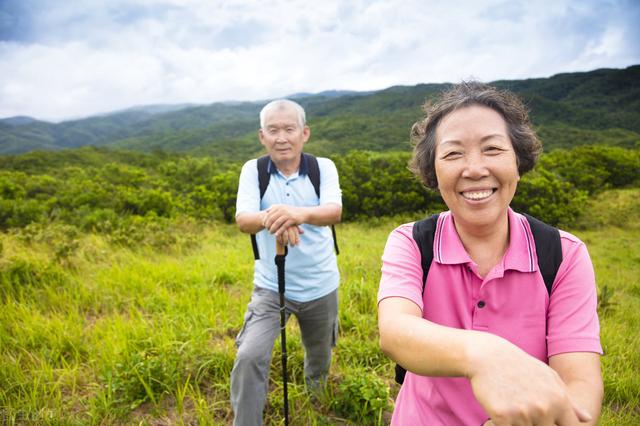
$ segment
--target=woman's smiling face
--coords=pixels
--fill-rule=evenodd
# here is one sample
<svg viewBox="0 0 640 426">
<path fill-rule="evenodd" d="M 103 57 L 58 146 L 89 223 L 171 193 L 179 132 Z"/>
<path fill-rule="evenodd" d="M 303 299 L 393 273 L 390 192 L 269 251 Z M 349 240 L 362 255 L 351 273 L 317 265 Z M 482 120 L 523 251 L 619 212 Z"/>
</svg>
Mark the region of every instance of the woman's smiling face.
<svg viewBox="0 0 640 426">
<path fill-rule="evenodd" d="M 470 105 L 456 110 L 445 116 L 438 125 L 436 132 L 435 167 L 439 190 L 445 202 L 453 214 L 457 223 L 466 227 L 477 227 L 490 226 L 507 217 L 507 209 L 515 193 L 519 177 L 516 155 L 507 131 L 507 125 L 501 114 L 490 108 L 478 105 Z"/>
</svg>

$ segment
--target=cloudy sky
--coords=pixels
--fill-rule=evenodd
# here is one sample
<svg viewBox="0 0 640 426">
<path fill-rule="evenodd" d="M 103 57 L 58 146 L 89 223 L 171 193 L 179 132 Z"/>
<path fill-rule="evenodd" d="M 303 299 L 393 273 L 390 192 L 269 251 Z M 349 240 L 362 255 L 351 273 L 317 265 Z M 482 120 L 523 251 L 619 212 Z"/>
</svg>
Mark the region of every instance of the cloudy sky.
<svg viewBox="0 0 640 426">
<path fill-rule="evenodd" d="M 472 77 L 485 81 L 549 76 L 561 72 L 586 71 L 602 67 L 619 68 L 640 63 L 640 1 L 634 0 L 379 0 L 320 0 L 315 1 L 257 0 L 0 0 L 0 117 L 23 115 L 55 121 L 86 116 L 137 105 L 175 103 L 208 103 L 227 100 L 260 100 L 300 92 L 317 92 L 330 89 L 369 90 L 426 82 L 450 82 Z"/>
</svg>

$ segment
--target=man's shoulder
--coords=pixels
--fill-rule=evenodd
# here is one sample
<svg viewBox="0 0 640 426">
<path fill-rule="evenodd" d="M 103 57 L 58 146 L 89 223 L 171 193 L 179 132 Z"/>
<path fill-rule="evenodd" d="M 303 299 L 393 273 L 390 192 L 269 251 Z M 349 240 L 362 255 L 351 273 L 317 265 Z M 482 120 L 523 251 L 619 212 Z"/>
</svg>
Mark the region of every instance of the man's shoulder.
<svg viewBox="0 0 640 426">
<path fill-rule="evenodd" d="M 249 160 L 244 163 L 243 168 L 251 167 L 256 168 L 258 158 L 254 158 Z"/>
<path fill-rule="evenodd" d="M 334 163 L 331 159 L 323 157 L 316 157 L 318 162 L 318 168 L 320 169 L 321 173 L 324 171 L 331 171 L 336 170 L 336 167 Z"/>
<path fill-rule="evenodd" d="M 251 182 L 253 186 L 253 180 L 257 182 L 258 176 L 257 163 L 257 159 L 252 159 L 247 161 L 246 161 L 242 167 L 240 174 L 240 181 L 247 183 Z"/>
<path fill-rule="evenodd" d="M 320 163 L 329 164 L 333 164 L 333 162 L 331 159 L 324 157 L 315 157 L 320 165 Z"/>
</svg>

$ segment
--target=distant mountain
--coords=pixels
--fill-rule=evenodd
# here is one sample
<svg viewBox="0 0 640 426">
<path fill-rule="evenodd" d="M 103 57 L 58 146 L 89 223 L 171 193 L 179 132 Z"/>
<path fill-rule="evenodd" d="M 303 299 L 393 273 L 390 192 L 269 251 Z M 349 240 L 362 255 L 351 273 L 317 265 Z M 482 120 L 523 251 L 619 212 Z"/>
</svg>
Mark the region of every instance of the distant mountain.
<svg viewBox="0 0 640 426">
<path fill-rule="evenodd" d="M 291 99 L 297 99 L 310 97 L 315 96 L 328 98 L 332 98 L 339 97 L 347 95 L 365 95 L 370 94 L 375 92 L 373 91 L 359 91 L 337 90 L 330 90 L 317 93 L 302 92 L 289 95 L 284 98 Z"/>
<path fill-rule="evenodd" d="M 36 150 L 54 150 L 88 145 L 107 146 L 142 151 L 158 150 L 208 155 L 235 161 L 247 159 L 261 152 L 263 147 L 257 142 L 258 114 L 265 101 L 216 103 L 208 105 L 156 105 L 132 108 L 104 115 L 54 124 L 21 117 L 0 120 L 0 154 L 13 154 Z M 597 143 L 640 148 L 640 64 L 623 69 L 601 69 L 589 72 L 560 74 L 547 78 L 495 81 L 494 85 L 512 90 L 520 95 L 531 110 L 531 117 L 547 149 Z M 306 110 L 313 136 L 306 149 L 318 155 L 340 155 L 354 149 L 381 151 L 410 149 L 408 135 L 411 125 L 422 117 L 421 104 L 450 85 L 446 84 L 421 84 L 414 86 L 396 86 L 373 92 L 330 91 L 309 95 L 303 93 L 292 95 Z"/>
<path fill-rule="evenodd" d="M 122 113 L 133 112 L 146 113 L 150 115 L 160 114 L 170 112 L 178 111 L 187 108 L 197 106 L 196 104 L 188 103 L 183 104 L 162 104 L 152 105 L 136 106 L 128 108 L 123 110 L 111 112 L 104 114 L 99 115 L 105 116 L 109 116 L 118 114 Z"/>
<path fill-rule="evenodd" d="M 6 124 L 12 126 L 19 126 L 27 124 L 30 124 L 39 121 L 31 117 L 25 116 L 13 116 L 15 117 L 10 117 L 2 119 L 0 119 L 0 123 Z"/>
</svg>

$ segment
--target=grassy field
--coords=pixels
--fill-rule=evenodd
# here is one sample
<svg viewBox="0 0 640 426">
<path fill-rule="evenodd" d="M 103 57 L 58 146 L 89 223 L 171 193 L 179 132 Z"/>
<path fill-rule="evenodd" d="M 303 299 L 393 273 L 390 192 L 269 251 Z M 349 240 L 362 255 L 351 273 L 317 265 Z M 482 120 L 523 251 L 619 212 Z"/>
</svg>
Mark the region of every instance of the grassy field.
<svg viewBox="0 0 640 426">
<path fill-rule="evenodd" d="M 79 234 L 71 228 L 54 224 L 45 228 L 33 227 L 20 232 L 0 234 L 0 424 L 229 424 L 231 420 L 229 401 L 229 376 L 235 353 L 234 343 L 251 290 L 252 260 L 249 238 L 228 225 L 210 225 L 196 229 L 175 227 L 175 238 L 165 238 L 155 244 L 125 248 L 96 235 Z M 375 303 L 379 277 L 380 256 L 389 231 L 408 217 L 338 225 L 338 237 L 341 248 L 340 333 L 326 394 L 314 400 L 304 391 L 302 367 L 303 355 L 295 319 L 288 324 L 289 388 L 293 425 L 387 424 L 397 389 L 393 381 L 393 365 L 378 349 Z M 598 198 L 572 231 L 588 244 L 597 274 L 600 302 L 599 309 L 605 355 L 602 360 L 606 393 L 601 425 L 640 425 L 640 279 L 640 190 L 609 191 Z M 274 350 L 266 423 L 281 424 L 282 392 L 279 342 Z M 196 234 L 198 238 L 183 238 L 179 236 Z"/>
</svg>

